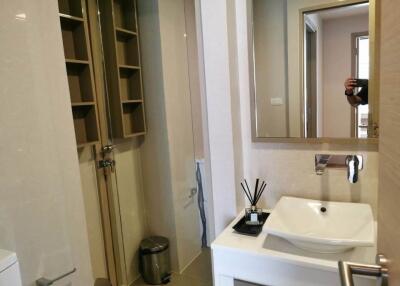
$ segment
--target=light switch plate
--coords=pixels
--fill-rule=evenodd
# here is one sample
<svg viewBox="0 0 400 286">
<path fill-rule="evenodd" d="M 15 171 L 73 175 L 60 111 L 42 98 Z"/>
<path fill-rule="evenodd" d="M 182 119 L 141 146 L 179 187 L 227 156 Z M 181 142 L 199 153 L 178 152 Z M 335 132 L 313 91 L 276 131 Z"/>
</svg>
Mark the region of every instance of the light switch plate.
<svg viewBox="0 0 400 286">
<path fill-rule="evenodd" d="M 276 106 L 283 105 L 283 99 L 279 97 L 277 98 L 272 98 L 270 99 L 271 105 Z"/>
</svg>

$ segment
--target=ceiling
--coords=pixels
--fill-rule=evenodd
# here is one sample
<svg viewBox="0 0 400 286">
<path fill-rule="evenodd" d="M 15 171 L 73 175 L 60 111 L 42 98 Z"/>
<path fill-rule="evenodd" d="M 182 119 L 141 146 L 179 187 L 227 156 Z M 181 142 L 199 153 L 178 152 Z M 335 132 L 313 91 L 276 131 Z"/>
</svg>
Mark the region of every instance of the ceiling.
<svg viewBox="0 0 400 286">
<path fill-rule="evenodd" d="M 325 20 L 330 19 L 334 19 L 342 17 L 355 16 L 357 15 L 368 14 L 369 10 L 369 3 L 365 3 L 363 4 L 353 5 L 344 7 L 328 9 L 316 12 L 317 13 L 312 13 L 309 15 L 318 15 L 321 19 Z"/>
</svg>

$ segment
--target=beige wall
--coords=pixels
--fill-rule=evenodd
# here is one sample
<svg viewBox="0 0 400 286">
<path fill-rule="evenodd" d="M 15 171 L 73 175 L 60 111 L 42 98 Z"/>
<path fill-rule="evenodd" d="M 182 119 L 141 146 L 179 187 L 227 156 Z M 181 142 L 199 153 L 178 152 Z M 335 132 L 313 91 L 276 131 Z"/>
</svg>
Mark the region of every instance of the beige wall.
<svg viewBox="0 0 400 286">
<path fill-rule="evenodd" d="M 212 199 L 214 218 L 213 228 L 216 236 L 220 233 L 236 214 L 237 203 L 244 204 L 236 200 L 237 196 L 236 192 L 240 192 L 240 185 L 236 184 L 237 178 L 242 178 L 241 165 L 243 157 L 242 152 L 240 126 L 235 123 L 240 122 L 240 117 L 233 118 L 232 113 L 239 115 L 240 111 L 240 105 L 238 101 L 238 72 L 235 46 L 237 30 L 235 25 L 236 19 L 235 1 L 207 1 L 201 0 L 200 11 L 202 26 L 202 54 L 204 61 L 204 96 L 205 108 L 203 113 L 207 138 L 205 158 L 207 186 L 212 193 Z"/>
<path fill-rule="evenodd" d="M 102 225 L 100 209 L 100 205 L 98 193 L 96 173 L 96 168 L 94 158 L 90 148 L 82 148 L 78 150 L 82 192 L 83 194 L 89 242 L 89 247 L 92 265 L 93 277 L 98 278 L 103 278 L 107 277 L 107 268 L 105 255 Z"/>
<path fill-rule="evenodd" d="M 152 214 L 148 216 L 149 230 L 150 234 L 164 235 L 170 239 L 171 259 L 173 266 L 177 269 L 177 251 L 174 216 L 173 211 L 173 204 L 172 191 L 169 173 L 167 171 L 170 163 L 169 154 L 164 150 L 168 144 L 167 131 L 165 126 L 166 116 L 164 107 L 165 105 L 161 57 L 161 44 L 158 11 L 158 6 L 156 1 L 140 0 L 138 2 L 139 12 L 139 19 L 141 38 L 141 45 L 143 69 L 144 92 L 146 104 L 146 120 L 148 131 L 146 135 L 146 142 L 143 147 L 143 183 L 146 190 L 145 195 L 145 200 L 146 206 L 150 206 Z M 152 67 L 160 67 L 156 69 Z M 152 175 L 155 172 L 156 176 Z"/>
<path fill-rule="evenodd" d="M 344 95 L 343 86 L 345 79 L 351 76 L 351 58 L 352 54 L 351 47 L 351 34 L 355 33 L 368 31 L 368 13 L 361 15 L 330 19 L 325 20 L 323 26 L 323 60 L 324 64 L 323 93 L 324 100 L 323 105 L 323 137 L 340 137 L 344 138 L 351 137 L 351 113 L 355 111 L 348 103 Z"/>
<path fill-rule="evenodd" d="M 192 117 L 193 131 L 194 141 L 195 159 L 204 159 L 204 140 L 203 135 L 202 112 L 201 92 L 200 83 L 198 48 L 196 20 L 195 7 L 195 0 L 184 0 L 185 13 L 186 33 L 189 77 Z"/>
<path fill-rule="evenodd" d="M 23 285 L 33 285 L 40 276 L 55 277 L 77 266 L 78 272 L 63 280 L 65 284 L 78 285 L 93 285 L 87 232 L 76 147 L 65 66 L 58 12 L 57 1 L 6 1 L 2 0 L 0 12 L 0 110 L 0 137 L 0 167 L 2 171 L 0 178 L 0 247 L 17 252 L 21 268 Z"/>
<path fill-rule="evenodd" d="M 166 120 L 168 135 L 168 151 L 170 158 L 171 185 L 173 197 L 174 215 L 176 226 L 176 237 L 178 261 L 178 270 L 182 271 L 200 252 L 200 230 L 197 203 L 197 197 L 190 199 L 189 194 L 190 189 L 196 187 L 195 172 L 193 132 L 192 127 L 190 93 L 187 52 L 184 8 L 184 0 L 159 0 L 159 11 L 161 36 L 162 58 L 165 98 Z"/>
<path fill-rule="evenodd" d="M 286 71 L 287 67 L 286 60 L 286 6 L 285 1 L 277 0 L 254 0 L 249 2 L 253 4 L 254 50 L 257 116 L 257 135 L 263 137 L 285 137 L 288 135 L 286 94 L 287 84 Z M 270 101 L 274 99 L 281 99 L 282 105 L 273 105 Z"/>
<path fill-rule="evenodd" d="M 190 94 L 186 41 L 185 34 L 184 0 L 155 1 L 143 0 L 139 2 L 139 18 L 141 30 L 141 40 L 146 107 L 148 131 L 144 141 L 142 158 L 146 208 L 150 234 L 164 235 L 170 239 L 173 271 L 181 271 L 200 253 L 200 231 L 197 204 L 196 200 L 188 198 L 190 189 L 196 186 Z"/>
<path fill-rule="evenodd" d="M 265 195 L 262 200 L 262 205 L 266 207 L 273 207 L 278 199 L 283 195 L 288 195 L 311 198 L 370 203 L 376 215 L 378 156 L 376 147 L 369 148 L 355 145 L 349 146 L 326 144 L 289 144 L 253 143 L 251 139 L 249 77 L 246 3 L 236 0 L 237 10 L 237 23 L 238 37 L 237 42 L 239 70 L 241 121 L 241 126 L 243 145 L 245 177 L 253 179 L 257 177 L 266 179 L 268 184 Z M 354 153 L 363 154 L 366 161 L 365 169 L 360 173 L 360 181 L 353 186 L 346 181 L 346 170 L 328 170 L 324 176 L 316 176 L 314 169 L 314 153 L 331 152 L 343 154 Z M 299 63 L 298 53 L 290 53 L 289 63 L 290 89 L 291 94 L 298 94 L 299 75 L 298 71 Z M 289 27 L 298 26 L 299 9 L 320 3 L 320 1 L 289 1 L 293 4 L 288 7 Z M 298 50 L 298 28 L 296 34 L 292 28 L 289 37 L 289 49 Z"/>
<path fill-rule="evenodd" d="M 122 281 L 123 285 L 129 285 L 139 277 L 139 247 L 141 240 L 148 236 L 148 228 L 144 198 L 143 177 L 142 178 L 141 150 L 140 139 L 128 139 L 130 140 L 115 141 L 114 158 L 116 165 L 115 172 L 112 177 L 113 188 L 112 197 L 114 205 L 115 221 L 115 230 L 117 231 L 116 244 L 119 248 L 119 255 L 117 255 L 117 263 L 121 269 Z"/>
</svg>

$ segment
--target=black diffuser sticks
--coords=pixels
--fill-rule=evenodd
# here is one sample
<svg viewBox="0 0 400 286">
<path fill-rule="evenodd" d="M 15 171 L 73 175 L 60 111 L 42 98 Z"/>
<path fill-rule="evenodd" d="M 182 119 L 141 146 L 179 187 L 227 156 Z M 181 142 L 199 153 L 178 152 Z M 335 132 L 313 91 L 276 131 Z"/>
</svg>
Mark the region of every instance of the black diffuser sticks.
<svg viewBox="0 0 400 286">
<path fill-rule="evenodd" d="M 259 183 L 260 179 L 258 177 L 256 180 L 255 188 L 253 194 L 251 192 L 248 184 L 246 178 L 244 181 L 246 188 L 242 182 L 241 184 L 242 188 L 251 205 L 252 206 L 256 206 L 261 196 L 265 189 L 267 184 L 263 180 L 260 187 L 259 188 Z"/>
</svg>

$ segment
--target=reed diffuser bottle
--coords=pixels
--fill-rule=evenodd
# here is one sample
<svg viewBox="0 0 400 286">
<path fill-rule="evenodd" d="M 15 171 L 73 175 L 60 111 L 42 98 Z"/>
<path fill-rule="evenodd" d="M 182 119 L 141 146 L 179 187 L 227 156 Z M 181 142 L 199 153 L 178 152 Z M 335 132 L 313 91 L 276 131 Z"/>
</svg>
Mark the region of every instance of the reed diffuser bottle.
<svg viewBox="0 0 400 286">
<path fill-rule="evenodd" d="M 266 185 L 265 181 L 263 181 L 259 189 L 258 185 L 259 187 L 259 179 L 256 180 L 255 188 L 253 194 L 251 193 L 250 189 L 246 180 L 244 180 L 246 187 L 241 183 L 242 188 L 251 205 L 250 207 L 245 209 L 245 220 L 246 224 L 251 225 L 258 225 L 262 224 L 262 209 L 257 207 L 257 204 L 261 196 L 265 189 Z"/>
</svg>

